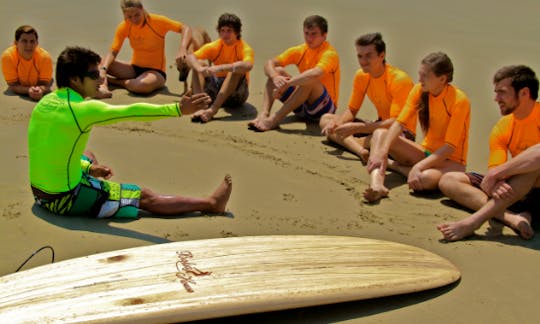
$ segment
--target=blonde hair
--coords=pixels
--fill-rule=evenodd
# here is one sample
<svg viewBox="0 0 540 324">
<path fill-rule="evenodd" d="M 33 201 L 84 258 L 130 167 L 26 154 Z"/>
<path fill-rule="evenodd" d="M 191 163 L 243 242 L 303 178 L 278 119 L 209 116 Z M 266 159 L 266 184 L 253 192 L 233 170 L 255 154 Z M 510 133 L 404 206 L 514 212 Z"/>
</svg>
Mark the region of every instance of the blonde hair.
<svg viewBox="0 0 540 324">
<path fill-rule="evenodd" d="M 121 0 L 120 3 L 121 9 L 124 10 L 128 8 L 136 8 L 143 9 L 143 6 L 141 0 Z"/>
</svg>

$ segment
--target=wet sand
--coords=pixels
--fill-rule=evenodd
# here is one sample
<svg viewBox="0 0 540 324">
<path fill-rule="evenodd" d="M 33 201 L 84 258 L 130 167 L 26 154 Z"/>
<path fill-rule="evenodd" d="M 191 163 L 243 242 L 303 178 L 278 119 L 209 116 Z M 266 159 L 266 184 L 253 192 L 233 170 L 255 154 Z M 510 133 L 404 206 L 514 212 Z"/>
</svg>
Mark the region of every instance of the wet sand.
<svg viewBox="0 0 540 324">
<path fill-rule="evenodd" d="M 492 75 L 503 64 L 525 64 L 540 72 L 538 57 L 540 46 L 535 36 L 540 27 L 536 16 L 540 3 L 522 0 L 518 4 L 494 3 L 487 1 L 413 1 L 398 4 L 387 0 L 366 4 L 355 1 L 228 1 L 229 5 L 202 0 L 184 7 L 177 1 L 145 1 L 149 12 L 164 14 L 189 24 L 206 28 L 214 40 L 217 17 L 225 11 L 239 14 L 244 24 L 242 36 L 255 50 L 255 66 L 251 76 L 251 97 L 243 108 L 219 112 L 215 121 L 204 125 L 191 123 L 189 118 L 171 119 L 148 123 L 125 123 L 94 129 L 88 148 L 115 171 L 115 180 L 133 182 L 160 192 L 195 196 L 210 194 L 227 172 L 233 176 L 234 188 L 225 216 L 193 214 L 170 218 L 150 215 L 131 222 L 55 217 L 33 206 L 27 174 L 26 128 L 34 102 L 2 92 L 0 96 L 0 135 L 3 151 L 0 185 L 0 275 L 11 273 L 34 251 L 44 245 L 53 245 L 58 260 L 118 249 L 174 241 L 234 236 L 292 234 L 346 235 L 390 240 L 422 247 L 450 259 L 462 272 L 462 281 L 452 286 L 414 294 L 364 301 L 239 317 L 240 322 L 379 323 L 383 322 L 450 323 L 480 322 L 503 323 L 532 323 L 538 321 L 534 310 L 540 286 L 537 278 L 540 242 L 538 236 L 530 241 L 520 240 L 512 231 L 505 229 L 502 236 L 486 236 L 486 225 L 472 239 L 445 245 L 435 227 L 440 222 L 457 220 L 468 215 L 467 211 L 454 208 L 438 193 L 416 197 L 410 194 L 403 177 L 391 173 L 387 178 L 392 190 L 389 197 L 376 205 L 363 204 L 361 194 L 368 182 L 368 176 L 357 157 L 327 143 L 317 127 L 288 118 L 278 131 L 255 133 L 247 130 L 247 122 L 254 118 L 261 103 L 264 82 L 263 63 L 284 49 L 302 42 L 302 21 L 305 16 L 316 13 L 327 17 L 330 26 L 328 39 L 340 53 L 342 74 L 340 90 L 339 112 L 346 108 L 354 72 L 358 69 L 353 44 L 356 37 L 366 32 L 381 31 L 387 42 L 387 61 L 405 70 L 416 80 L 419 61 L 429 52 L 442 50 L 452 58 L 455 68 L 454 83 L 468 94 L 473 104 L 469 148 L 469 169 L 483 172 L 486 168 L 488 133 L 499 117 L 498 107 L 493 103 Z M 33 24 L 40 32 L 40 43 L 55 58 L 66 45 L 82 45 L 104 54 L 122 17 L 117 1 L 98 0 L 90 2 L 41 1 L 7 2 L 1 2 L 0 19 L 2 50 L 11 44 L 14 30 L 21 24 Z M 179 35 L 167 35 L 167 89 L 147 98 L 132 96 L 124 90 L 115 90 L 110 103 L 148 102 L 162 103 L 178 100 L 182 89 L 171 61 L 178 46 Z M 41 252 L 25 268 L 49 263 L 48 252 Z M 369 118 L 375 114 L 367 99 L 358 116 Z M 128 60 L 131 50 L 125 42 L 120 57 Z M 6 89 L 5 80 L 0 80 L 0 88 Z"/>
</svg>

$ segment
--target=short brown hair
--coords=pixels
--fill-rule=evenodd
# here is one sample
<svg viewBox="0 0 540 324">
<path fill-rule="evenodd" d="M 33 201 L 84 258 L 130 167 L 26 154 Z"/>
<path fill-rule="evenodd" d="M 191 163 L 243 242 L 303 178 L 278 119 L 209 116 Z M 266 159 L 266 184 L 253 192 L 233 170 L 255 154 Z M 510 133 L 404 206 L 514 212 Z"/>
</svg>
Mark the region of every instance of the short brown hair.
<svg viewBox="0 0 540 324">
<path fill-rule="evenodd" d="M 20 26 L 15 32 L 15 41 L 19 41 L 20 37 L 21 39 L 22 34 L 31 34 L 35 35 L 37 41 L 38 37 L 38 34 L 36 30 L 32 26 L 28 25 L 22 25 L 24 26 Z"/>
<path fill-rule="evenodd" d="M 523 65 L 513 65 L 509 66 L 506 66 L 499 69 L 494 76 L 493 81 L 494 83 L 498 83 L 504 79 L 509 78 L 512 80 L 511 85 L 516 93 L 524 88 L 528 88 L 532 99 L 535 100 L 538 98 L 539 81 L 536 76 L 534 71 L 530 67 Z"/>
<path fill-rule="evenodd" d="M 310 28 L 317 27 L 321 30 L 322 34 L 326 34 L 328 31 L 328 25 L 327 21 L 324 17 L 317 15 L 311 15 L 313 16 L 309 16 L 305 19 L 303 24 L 304 28 Z"/>
</svg>

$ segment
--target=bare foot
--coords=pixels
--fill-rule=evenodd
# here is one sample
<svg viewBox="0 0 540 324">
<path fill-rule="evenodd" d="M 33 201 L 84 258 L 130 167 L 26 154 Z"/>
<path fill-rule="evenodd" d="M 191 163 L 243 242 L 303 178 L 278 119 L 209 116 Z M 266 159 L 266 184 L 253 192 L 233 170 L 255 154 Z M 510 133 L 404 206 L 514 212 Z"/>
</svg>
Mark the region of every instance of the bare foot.
<svg viewBox="0 0 540 324">
<path fill-rule="evenodd" d="M 389 190 L 385 187 L 384 186 L 380 188 L 375 188 L 369 187 L 364 191 L 363 196 L 366 201 L 370 203 L 374 203 L 378 201 L 383 198 L 387 197 L 389 193 Z"/>
<path fill-rule="evenodd" d="M 227 174 L 222 182 L 211 196 L 210 199 L 212 201 L 212 205 L 208 211 L 214 213 L 224 213 L 225 211 L 226 205 L 230 197 L 232 190 L 232 177 Z"/>
<path fill-rule="evenodd" d="M 531 225 L 531 216 L 529 212 L 513 213 L 508 211 L 505 212 L 502 220 L 500 220 L 503 224 L 509 227 L 518 235 L 523 239 L 527 240 L 531 239 L 534 235 L 534 231 Z"/>
<path fill-rule="evenodd" d="M 437 229 L 442 233 L 445 240 L 450 241 L 457 241 L 467 237 L 475 233 L 474 232 L 479 226 L 471 222 L 469 219 L 465 218 L 465 219 L 455 222 L 441 224 L 437 225 Z"/>
<path fill-rule="evenodd" d="M 110 98 L 112 97 L 112 93 L 111 91 L 104 87 L 100 87 L 97 92 L 95 96 L 94 97 L 95 99 L 99 99 Z"/>
</svg>

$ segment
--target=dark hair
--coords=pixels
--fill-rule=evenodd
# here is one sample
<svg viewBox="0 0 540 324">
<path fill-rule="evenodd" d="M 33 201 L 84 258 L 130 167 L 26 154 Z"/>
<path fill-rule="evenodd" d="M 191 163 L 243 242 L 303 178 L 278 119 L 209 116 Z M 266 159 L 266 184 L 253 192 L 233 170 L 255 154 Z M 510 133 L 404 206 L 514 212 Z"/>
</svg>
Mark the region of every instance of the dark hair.
<svg viewBox="0 0 540 324">
<path fill-rule="evenodd" d="M 382 38 L 382 35 L 378 32 L 374 33 L 369 33 L 361 36 L 357 39 L 355 44 L 358 46 L 365 46 L 374 45 L 377 52 L 379 54 L 386 51 L 386 47 L 385 43 Z"/>
<path fill-rule="evenodd" d="M 15 34 L 15 41 L 19 41 L 19 40 L 23 33 L 24 34 L 34 34 L 36 38 L 37 41 L 38 37 L 38 34 L 36 30 L 31 26 L 27 25 L 23 25 L 16 29 Z"/>
<path fill-rule="evenodd" d="M 374 33 L 369 33 L 361 36 L 355 41 L 356 46 L 365 46 L 374 45 L 376 51 L 379 56 L 382 52 L 386 52 L 386 45 L 382 38 L 382 35 L 378 32 Z M 384 58 L 383 62 L 386 63 L 386 61 Z"/>
<path fill-rule="evenodd" d="M 493 81 L 494 83 L 498 83 L 504 79 L 509 78 L 512 80 L 511 84 L 516 93 L 517 94 L 521 89 L 525 88 L 529 89 L 531 99 L 535 100 L 538 98 L 539 82 L 533 70 L 527 66 L 523 65 L 512 65 L 510 66 L 505 66 L 498 70 L 494 76 Z"/>
<path fill-rule="evenodd" d="M 435 52 L 427 55 L 420 63 L 427 66 L 429 70 L 439 77 L 445 74 L 447 83 L 450 83 L 453 79 L 453 65 L 451 60 L 445 53 L 441 52 Z M 429 126 L 429 92 L 423 92 L 418 107 L 419 119 L 421 126 L 422 130 L 427 133 Z"/>
<path fill-rule="evenodd" d="M 219 33 L 219 30 L 223 27 L 228 27 L 232 28 L 237 35 L 239 40 L 241 37 L 241 30 L 242 24 L 240 18 L 234 14 L 229 13 L 225 13 L 220 16 L 218 20 L 217 30 Z"/>
<path fill-rule="evenodd" d="M 73 47 L 67 47 L 59 54 L 56 64 L 56 82 L 58 88 L 66 87 L 70 86 L 70 80 L 75 77 L 83 79 L 90 65 L 94 65 L 100 64 L 101 58 L 97 53 L 85 48 L 75 46 Z"/>
<path fill-rule="evenodd" d="M 311 15 L 313 16 L 309 16 L 305 19 L 303 24 L 304 28 L 308 28 L 318 27 L 320 30 L 322 34 L 326 34 L 328 31 L 328 25 L 327 21 L 324 17 L 317 15 Z"/>
</svg>

